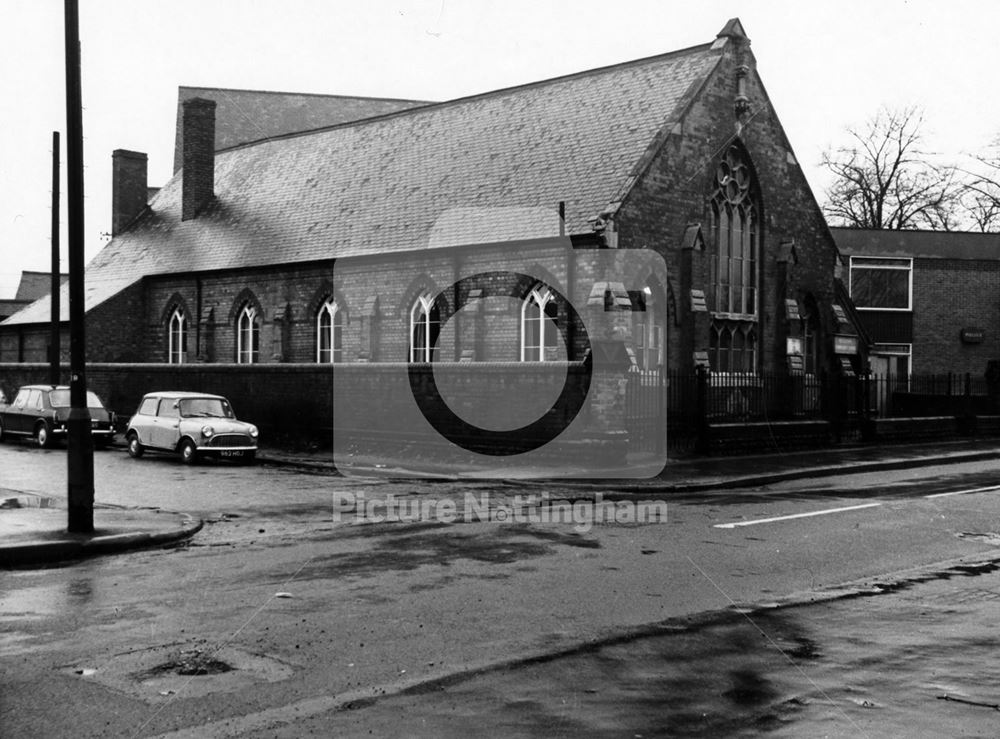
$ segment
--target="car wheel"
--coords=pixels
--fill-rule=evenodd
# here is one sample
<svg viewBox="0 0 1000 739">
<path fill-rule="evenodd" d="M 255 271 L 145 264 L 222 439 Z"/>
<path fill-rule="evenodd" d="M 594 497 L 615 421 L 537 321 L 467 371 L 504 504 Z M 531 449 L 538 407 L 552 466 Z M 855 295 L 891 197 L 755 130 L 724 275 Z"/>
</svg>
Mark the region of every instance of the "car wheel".
<svg viewBox="0 0 1000 739">
<path fill-rule="evenodd" d="M 128 435 L 127 440 L 127 446 L 130 457 L 135 458 L 139 458 L 143 456 L 145 450 L 139 439 L 138 435 L 133 432 Z"/>
<path fill-rule="evenodd" d="M 197 463 L 197 450 L 194 443 L 189 439 L 185 439 L 181 444 L 179 448 L 179 454 L 182 462 L 189 465 Z"/>
<path fill-rule="evenodd" d="M 49 429 L 46 423 L 42 422 L 36 426 L 34 439 L 39 448 L 47 448 L 50 443 L 50 438 Z"/>
</svg>

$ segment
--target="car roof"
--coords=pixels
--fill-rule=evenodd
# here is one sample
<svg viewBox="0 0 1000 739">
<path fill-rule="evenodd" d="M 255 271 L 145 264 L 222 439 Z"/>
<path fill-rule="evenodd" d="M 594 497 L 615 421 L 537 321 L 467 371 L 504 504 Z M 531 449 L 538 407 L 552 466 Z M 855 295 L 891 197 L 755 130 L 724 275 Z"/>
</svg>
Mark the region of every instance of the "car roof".
<svg viewBox="0 0 1000 739">
<path fill-rule="evenodd" d="M 175 399 L 196 397 L 199 398 L 211 398 L 225 400 L 227 399 L 222 396 L 209 393 L 180 391 L 156 391 L 145 394 L 144 398 L 155 397 L 166 399 Z"/>
</svg>

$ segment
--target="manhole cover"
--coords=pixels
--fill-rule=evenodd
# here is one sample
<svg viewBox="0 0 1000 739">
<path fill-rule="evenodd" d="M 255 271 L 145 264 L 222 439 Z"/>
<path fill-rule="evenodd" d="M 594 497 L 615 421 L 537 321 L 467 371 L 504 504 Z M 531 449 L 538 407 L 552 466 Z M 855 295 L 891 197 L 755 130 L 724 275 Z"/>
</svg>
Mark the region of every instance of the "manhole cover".
<svg viewBox="0 0 1000 739">
<path fill-rule="evenodd" d="M 213 693 L 242 691 L 256 684 L 277 682 L 293 676 L 294 667 L 272 657 L 249 653 L 232 646 L 217 648 L 204 644 L 183 646 L 174 644 L 154 647 L 116 656 L 105 662 L 96 660 L 87 663 L 87 671 L 68 670 L 81 679 L 96 682 L 118 691 L 124 692 L 152 702 L 166 700 L 172 697 L 195 697 Z"/>
</svg>

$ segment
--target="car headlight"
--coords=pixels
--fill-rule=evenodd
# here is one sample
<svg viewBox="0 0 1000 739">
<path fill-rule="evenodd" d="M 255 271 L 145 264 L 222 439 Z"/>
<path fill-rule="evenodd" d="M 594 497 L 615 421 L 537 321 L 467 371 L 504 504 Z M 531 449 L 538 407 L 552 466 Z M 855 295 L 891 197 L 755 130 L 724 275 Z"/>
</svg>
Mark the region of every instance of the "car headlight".
<svg viewBox="0 0 1000 739">
<path fill-rule="evenodd" d="M 258 438 L 259 432 L 256 426 L 251 425 L 248 429 L 249 435 L 253 438 Z"/>
<path fill-rule="evenodd" d="M 208 438 L 214 435 L 214 428 L 210 425 L 206 425 L 202 427 L 201 432 L 204 437 Z"/>
</svg>

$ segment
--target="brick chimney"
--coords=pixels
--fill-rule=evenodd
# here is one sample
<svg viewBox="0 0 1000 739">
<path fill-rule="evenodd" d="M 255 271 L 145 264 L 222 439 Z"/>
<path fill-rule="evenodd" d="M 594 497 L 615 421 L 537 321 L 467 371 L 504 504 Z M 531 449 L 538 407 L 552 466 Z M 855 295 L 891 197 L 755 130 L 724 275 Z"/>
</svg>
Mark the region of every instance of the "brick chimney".
<svg viewBox="0 0 1000 739">
<path fill-rule="evenodd" d="M 112 215 L 112 236 L 116 236 L 130 224 L 144 209 L 148 202 L 147 177 L 147 154 L 121 149 L 113 150 Z"/>
<path fill-rule="evenodd" d="M 214 198 L 215 101 L 199 98 L 193 98 L 183 102 L 182 205 L 182 220 L 192 220 Z"/>
</svg>

